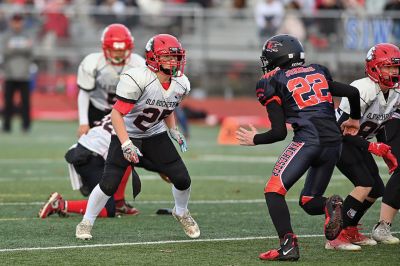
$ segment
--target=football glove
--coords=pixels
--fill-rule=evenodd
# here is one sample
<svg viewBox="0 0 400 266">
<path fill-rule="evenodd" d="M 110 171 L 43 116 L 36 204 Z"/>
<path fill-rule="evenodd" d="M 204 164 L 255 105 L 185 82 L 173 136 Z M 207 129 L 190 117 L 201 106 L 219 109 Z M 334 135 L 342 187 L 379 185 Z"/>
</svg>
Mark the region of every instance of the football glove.
<svg viewBox="0 0 400 266">
<path fill-rule="evenodd" d="M 178 129 L 179 128 L 172 129 L 174 128 L 170 128 L 169 131 L 170 135 L 179 145 L 182 152 L 186 152 L 188 149 L 185 137 L 184 136 Z"/>
<path fill-rule="evenodd" d="M 389 174 L 391 174 L 395 171 L 398 166 L 398 163 L 396 157 L 392 154 L 390 150 L 384 155 L 383 154 L 383 158 L 385 162 L 389 169 Z"/>
<path fill-rule="evenodd" d="M 373 154 L 381 157 L 383 156 L 390 151 L 391 147 L 390 146 L 383 143 L 377 142 L 372 142 L 369 144 L 368 151 Z"/>
<path fill-rule="evenodd" d="M 143 156 L 139 149 L 134 145 L 130 139 L 126 140 L 121 146 L 125 159 L 129 161 L 129 162 L 138 163 L 139 161 L 139 157 L 137 156 Z"/>
</svg>

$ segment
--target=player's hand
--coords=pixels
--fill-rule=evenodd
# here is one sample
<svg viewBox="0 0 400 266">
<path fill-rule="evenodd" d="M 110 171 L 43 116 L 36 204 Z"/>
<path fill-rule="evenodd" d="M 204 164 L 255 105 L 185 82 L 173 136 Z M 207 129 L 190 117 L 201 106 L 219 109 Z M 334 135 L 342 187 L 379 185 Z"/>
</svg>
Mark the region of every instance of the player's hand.
<svg viewBox="0 0 400 266">
<path fill-rule="evenodd" d="M 138 163 L 139 161 L 139 156 L 143 156 L 139 149 L 134 145 L 130 139 L 126 140 L 121 146 L 125 159 L 129 161 L 129 162 Z"/>
<path fill-rule="evenodd" d="M 246 128 L 240 127 L 236 132 L 236 137 L 239 142 L 240 145 L 250 146 L 254 146 L 255 145 L 253 140 L 255 135 L 259 133 L 258 132 L 256 128 L 252 125 L 250 124 L 249 126 L 250 130 L 244 129 Z"/>
<path fill-rule="evenodd" d="M 389 150 L 384 156 L 383 154 L 383 158 L 385 162 L 389 169 L 389 174 L 391 174 L 395 171 L 398 166 L 398 163 L 396 158 L 391 152 L 391 150 Z"/>
<path fill-rule="evenodd" d="M 77 135 L 79 136 L 77 137 L 80 137 L 85 134 L 87 134 L 90 128 L 89 125 L 80 125 L 78 129 Z"/>
<path fill-rule="evenodd" d="M 360 126 L 359 120 L 357 120 L 349 118 L 348 120 L 344 121 L 341 125 L 341 130 L 343 131 L 343 135 L 350 135 L 354 136 L 358 133 Z"/>
<path fill-rule="evenodd" d="M 381 157 L 388 153 L 391 149 L 391 147 L 390 146 L 383 143 L 377 142 L 372 142 L 369 144 L 368 151 L 373 154 Z"/>
<path fill-rule="evenodd" d="M 176 128 L 177 129 L 170 128 L 169 131 L 170 135 L 179 145 L 182 152 L 186 152 L 188 149 L 187 143 L 185 138 L 183 134 Z"/>
</svg>

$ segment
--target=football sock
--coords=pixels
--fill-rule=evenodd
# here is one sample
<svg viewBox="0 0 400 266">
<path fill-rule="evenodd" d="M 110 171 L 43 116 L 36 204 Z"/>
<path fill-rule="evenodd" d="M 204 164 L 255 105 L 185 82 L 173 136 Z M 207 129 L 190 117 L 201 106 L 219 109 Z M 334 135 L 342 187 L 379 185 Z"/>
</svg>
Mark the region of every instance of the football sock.
<svg viewBox="0 0 400 266">
<path fill-rule="evenodd" d="M 131 167 L 129 166 L 126 170 L 118 187 L 116 192 L 114 194 L 114 200 L 117 201 L 122 200 L 126 197 L 124 197 L 125 193 L 125 189 L 130 175 L 131 173 Z"/>
<path fill-rule="evenodd" d="M 97 185 L 93 190 L 90 195 L 89 198 L 86 211 L 84 215 L 84 219 L 89 220 L 89 222 L 93 225 L 97 217 L 106 204 L 110 197 L 105 194 L 101 189 L 99 185 Z"/>
<path fill-rule="evenodd" d="M 88 200 L 77 200 L 73 201 L 68 201 L 68 205 L 67 212 L 72 213 L 84 214 L 87 208 Z M 98 216 L 101 217 L 108 217 L 106 208 L 102 208 Z"/>
<path fill-rule="evenodd" d="M 357 226 L 359 222 L 363 216 L 374 203 L 367 200 L 364 200 L 364 201 L 361 206 L 361 207 L 354 217 L 353 221 L 351 225 L 352 226 Z"/>
<path fill-rule="evenodd" d="M 187 189 L 182 191 L 175 188 L 175 186 L 172 186 L 172 193 L 174 197 L 175 201 L 175 213 L 180 216 L 182 216 L 187 210 L 188 202 L 189 200 L 191 187 L 190 187 Z"/>
<path fill-rule="evenodd" d="M 269 212 L 272 221 L 278 233 L 280 240 L 288 233 L 293 233 L 290 220 L 290 215 L 288 207 L 284 196 L 277 193 L 265 193 L 265 197 Z"/>
<path fill-rule="evenodd" d="M 359 201 L 350 195 L 348 195 L 344 201 L 343 204 L 343 210 L 342 208 L 343 216 L 343 228 L 345 228 L 354 224 L 355 216 L 356 218 L 357 213 L 361 210 L 363 203 Z"/>
</svg>

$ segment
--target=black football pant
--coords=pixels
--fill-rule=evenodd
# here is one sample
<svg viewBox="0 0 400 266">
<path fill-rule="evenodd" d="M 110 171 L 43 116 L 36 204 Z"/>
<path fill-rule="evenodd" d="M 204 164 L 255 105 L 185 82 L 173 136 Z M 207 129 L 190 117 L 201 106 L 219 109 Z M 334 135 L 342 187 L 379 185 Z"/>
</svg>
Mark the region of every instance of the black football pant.
<svg viewBox="0 0 400 266">
<path fill-rule="evenodd" d="M 160 134 L 146 138 L 138 139 L 131 138 L 134 145 L 139 148 L 144 157 L 152 166 L 152 170 L 162 169 L 162 173 L 168 176 L 174 186 L 179 190 L 185 190 L 190 187 L 191 181 L 189 174 L 185 165 L 166 131 Z M 112 136 L 108 154 L 102 178 L 100 182 L 100 187 L 106 195 L 113 195 L 117 189 L 127 166 L 132 164 L 124 158 L 120 142 L 117 136 Z M 134 197 L 140 192 L 141 186 L 140 180 L 134 176 L 132 177 L 133 187 L 133 191 Z M 135 168 L 135 163 L 131 165 Z M 141 157 L 139 157 L 140 162 Z"/>
<path fill-rule="evenodd" d="M 392 147 L 392 152 L 396 157 L 399 164 L 400 164 L 400 119 L 395 118 L 388 121 L 385 125 L 383 130 L 377 136 L 378 141 L 383 142 Z M 400 209 L 400 167 L 398 167 L 391 176 L 388 181 L 386 185 L 382 201 L 383 202 L 388 205 L 395 209 Z"/>
</svg>

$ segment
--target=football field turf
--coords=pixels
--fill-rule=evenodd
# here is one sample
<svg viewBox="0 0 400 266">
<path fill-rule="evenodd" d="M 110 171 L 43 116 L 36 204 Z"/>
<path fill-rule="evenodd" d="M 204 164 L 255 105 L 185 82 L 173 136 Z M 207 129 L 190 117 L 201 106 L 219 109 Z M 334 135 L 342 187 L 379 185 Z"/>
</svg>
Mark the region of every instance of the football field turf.
<svg viewBox="0 0 400 266">
<path fill-rule="evenodd" d="M 92 231 L 93 239 L 86 242 L 75 240 L 75 227 L 83 217 L 77 214 L 64 218 L 54 215 L 42 220 L 36 217 L 41 205 L 53 191 L 58 191 L 66 200 L 83 199 L 79 192 L 72 191 L 63 154 L 76 140 L 77 122 L 51 122 L 35 121 L 33 131 L 28 135 L 17 132 L 11 135 L 0 134 L 0 265 L 165 265 L 247 265 L 280 264 L 260 261 L 257 254 L 277 247 L 278 242 L 275 230 L 269 217 L 263 194 L 265 184 L 277 157 L 291 138 L 277 144 L 252 147 L 220 146 L 216 143 L 218 128 L 192 126 L 188 152 L 182 155 L 192 177 L 192 191 L 189 209 L 201 228 L 201 237 L 196 240 L 188 239 L 179 225 L 171 216 L 154 214 L 158 208 L 173 208 L 171 187 L 159 178 L 157 174 L 139 170 L 142 181 L 142 192 L 133 203 L 129 184 L 125 198 L 142 212 L 137 216 L 106 219 L 98 218 Z M 400 260 L 399 245 L 378 245 L 374 247 L 363 247 L 361 252 L 341 252 L 324 250 L 323 216 L 308 216 L 298 205 L 298 199 L 304 178 L 287 195 L 293 227 L 299 238 L 301 259 L 295 265 L 398 265 Z M 326 194 L 337 193 L 344 197 L 353 186 L 336 170 Z M 379 217 L 379 201 L 362 219 L 363 232 L 368 233 Z M 377 158 L 383 179 L 388 180 L 387 169 L 382 160 Z M 393 230 L 400 230 L 399 221 L 395 220 Z"/>
</svg>

